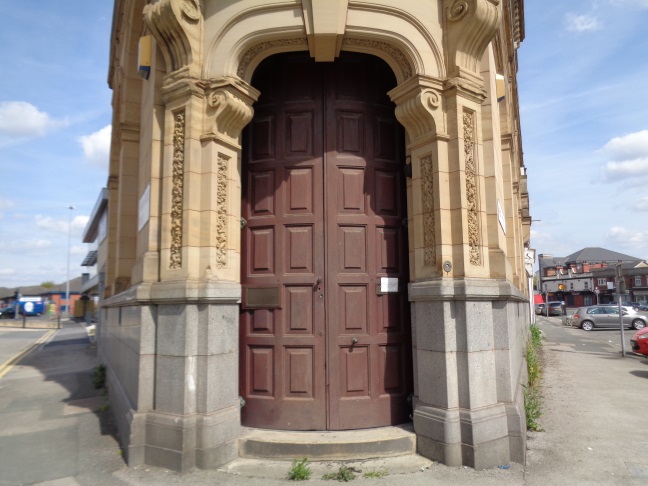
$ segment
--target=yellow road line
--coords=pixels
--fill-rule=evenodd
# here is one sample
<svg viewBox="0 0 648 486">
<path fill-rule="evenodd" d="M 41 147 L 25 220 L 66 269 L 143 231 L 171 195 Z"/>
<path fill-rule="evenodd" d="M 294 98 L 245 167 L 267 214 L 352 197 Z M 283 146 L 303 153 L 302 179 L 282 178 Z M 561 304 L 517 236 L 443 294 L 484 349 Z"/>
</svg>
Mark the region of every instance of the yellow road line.
<svg viewBox="0 0 648 486">
<path fill-rule="evenodd" d="M 0 379 L 10 371 L 19 361 L 30 353 L 39 346 L 51 338 L 56 331 L 51 329 L 42 336 L 34 343 L 28 346 L 17 354 L 8 360 L 4 363 L 0 365 Z"/>
</svg>

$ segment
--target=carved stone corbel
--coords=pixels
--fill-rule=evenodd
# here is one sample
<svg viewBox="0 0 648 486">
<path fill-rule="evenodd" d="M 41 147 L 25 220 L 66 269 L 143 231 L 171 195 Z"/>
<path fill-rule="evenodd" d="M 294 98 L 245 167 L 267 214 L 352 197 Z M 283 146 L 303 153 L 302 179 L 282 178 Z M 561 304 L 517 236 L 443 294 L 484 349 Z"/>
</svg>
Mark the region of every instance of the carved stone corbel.
<svg viewBox="0 0 648 486">
<path fill-rule="evenodd" d="M 408 131 L 410 148 L 433 138 L 444 135 L 445 130 L 444 125 L 443 97 L 441 91 L 442 85 L 440 81 L 432 79 L 426 79 L 418 76 L 389 92 L 389 96 L 397 106 L 395 112 L 397 119 Z"/>
<path fill-rule="evenodd" d="M 448 69 L 449 77 L 478 77 L 479 63 L 484 51 L 495 34 L 498 28 L 500 11 L 499 6 L 499 0 L 445 0 L 446 23 L 447 27 Z"/>
<path fill-rule="evenodd" d="M 214 138 L 235 148 L 239 149 L 239 138 L 241 131 L 252 118 L 254 113 L 252 105 L 258 98 L 259 92 L 243 81 L 233 78 L 224 78 L 220 80 L 211 82 L 207 88 L 206 127 L 206 132 L 203 138 Z"/>
<path fill-rule="evenodd" d="M 168 72 L 173 72 L 186 67 L 188 75 L 198 77 L 201 71 L 202 57 L 203 16 L 201 0 L 159 0 L 152 4 L 145 6 L 144 11 L 144 18 L 164 56 Z"/>
</svg>

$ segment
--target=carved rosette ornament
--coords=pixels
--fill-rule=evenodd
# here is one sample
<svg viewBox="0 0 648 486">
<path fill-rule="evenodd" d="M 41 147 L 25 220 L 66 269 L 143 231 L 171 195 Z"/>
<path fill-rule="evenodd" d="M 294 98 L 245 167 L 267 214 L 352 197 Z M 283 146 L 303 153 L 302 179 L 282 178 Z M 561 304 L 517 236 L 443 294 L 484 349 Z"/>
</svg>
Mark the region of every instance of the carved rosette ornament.
<svg viewBox="0 0 648 486">
<path fill-rule="evenodd" d="M 179 269 L 182 265 L 182 231 L 183 209 L 184 164 L 185 128 L 185 114 L 183 112 L 174 114 L 173 148 L 171 205 L 171 230 L 170 262 L 169 269 Z"/>
<path fill-rule="evenodd" d="M 468 226 L 469 260 L 472 265 L 481 265 L 480 237 L 478 207 L 477 172 L 475 154 L 475 132 L 474 113 L 465 112 L 463 115 L 463 129 L 465 168 L 466 191 Z"/>
<path fill-rule="evenodd" d="M 227 211 L 228 201 L 227 192 L 228 182 L 227 184 L 229 158 L 223 154 L 219 154 L 217 164 L 217 205 L 216 210 L 217 214 L 216 227 L 216 260 L 217 268 L 222 269 L 227 267 Z"/>
<path fill-rule="evenodd" d="M 203 17 L 201 0 L 159 0 L 144 7 L 144 18 L 164 56 L 168 72 L 173 72 L 186 67 L 192 76 L 199 76 L 201 71 L 202 53 Z"/>
<path fill-rule="evenodd" d="M 448 73 L 452 76 L 460 76 L 466 71 L 478 75 L 478 67 L 483 53 L 497 31 L 499 23 L 499 0 L 445 0 L 445 7 L 447 23 L 448 54 Z"/>
<path fill-rule="evenodd" d="M 436 262 L 435 239 L 434 193 L 432 157 L 429 155 L 421 159 L 421 166 L 423 209 L 423 215 L 424 261 L 425 265 L 435 266 Z"/>
</svg>

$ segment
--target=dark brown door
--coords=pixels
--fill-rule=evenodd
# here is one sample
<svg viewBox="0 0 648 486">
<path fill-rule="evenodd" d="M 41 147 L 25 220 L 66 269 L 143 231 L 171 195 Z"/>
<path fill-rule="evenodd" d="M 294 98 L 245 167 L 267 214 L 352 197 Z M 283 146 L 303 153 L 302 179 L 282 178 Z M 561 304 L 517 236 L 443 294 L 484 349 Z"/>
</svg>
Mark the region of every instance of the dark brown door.
<svg viewBox="0 0 648 486">
<path fill-rule="evenodd" d="M 411 347 L 407 292 L 408 273 L 405 187 L 402 172 L 402 133 L 394 117 L 394 107 L 385 93 L 396 84 L 392 73 L 381 60 L 358 54 L 344 54 L 334 63 L 314 63 L 306 54 L 274 55 L 259 66 L 252 83 L 262 93 L 254 117 L 244 136 L 244 153 L 242 214 L 247 223 L 242 231 L 241 393 L 245 401 L 243 423 L 249 426 L 296 430 L 355 429 L 403 423 L 408 420 L 407 398 L 411 390 Z M 398 291 L 384 293 L 380 283 Z"/>
</svg>

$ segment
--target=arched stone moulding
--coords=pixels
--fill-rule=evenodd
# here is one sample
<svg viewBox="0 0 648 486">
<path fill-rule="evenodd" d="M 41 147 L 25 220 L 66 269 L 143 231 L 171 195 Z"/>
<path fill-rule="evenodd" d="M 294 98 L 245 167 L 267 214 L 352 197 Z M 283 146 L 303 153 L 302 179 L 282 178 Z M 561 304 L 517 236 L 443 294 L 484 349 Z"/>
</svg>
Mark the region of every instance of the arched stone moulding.
<svg viewBox="0 0 648 486">
<path fill-rule="evenodd" d="M 264 58 L 276 53 L 300 50 L 312 50 L 308 40 L 312 25 L 319 22 L 311 17 L 318 14 L 316 9 L 304 13 L 305 6 L 292 2 L 249 7 L 241 6 L 239 11 L 234 13 L 226 20 L 220 21 L 216 10 L 206 12 L 205 30 L 208 34 L 203 75 L 206 79 L 224 76 L 236 76 L 249 82 L 256 67 Z M 345 25 L 327 26 L 330 36 L 335 30 L 336 44 L 341 44 L 341 49 L 372 54 L 384 59 L 394 70 L 399 84 L 416 73 L 441 78 L 445 76 L 440 34 L 430 32 L 423 22 L 412 14 L 391 6 L 349 3 Z M 390 26 L 389 31 L 378 27 L 386 25 Z M 345 5 L 336 5 L 338 9 L 345 9 Z"/>
</svg>

